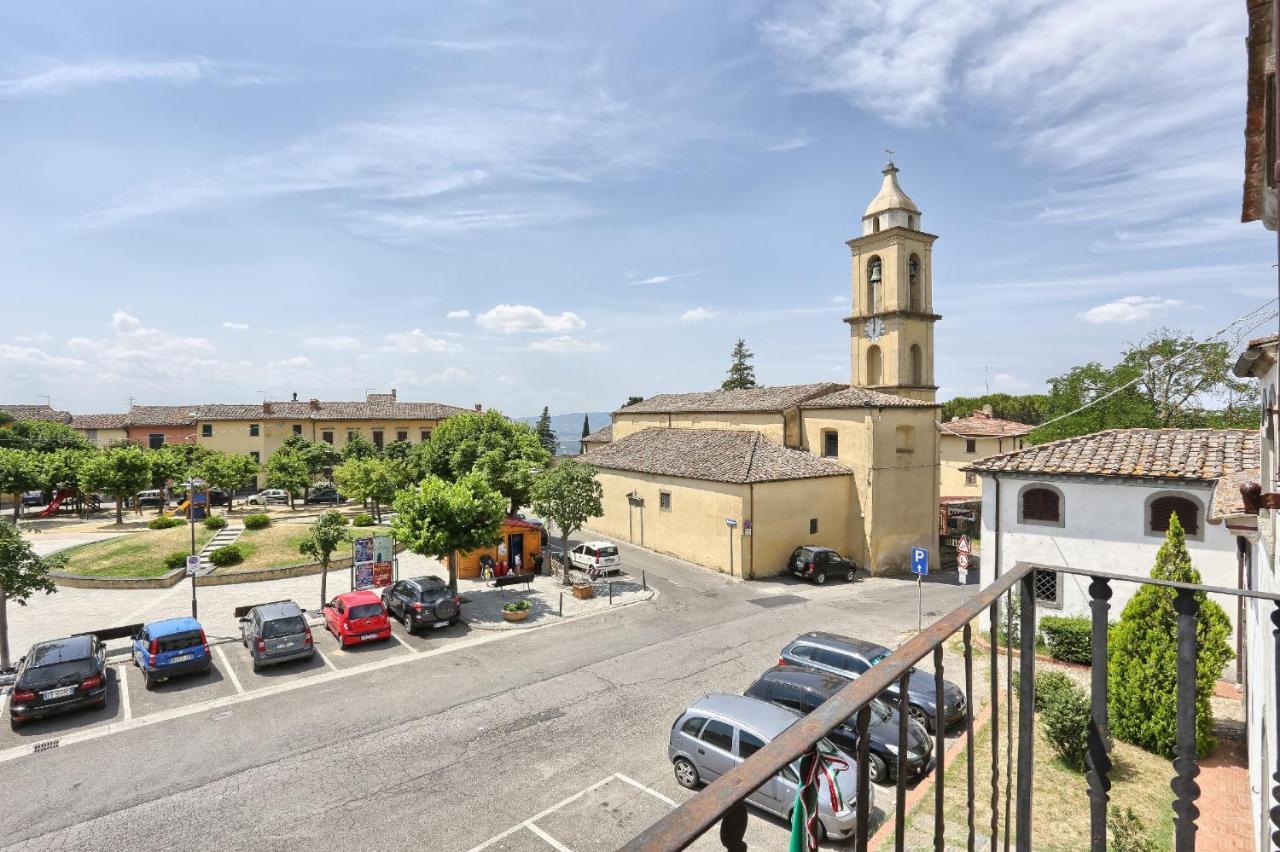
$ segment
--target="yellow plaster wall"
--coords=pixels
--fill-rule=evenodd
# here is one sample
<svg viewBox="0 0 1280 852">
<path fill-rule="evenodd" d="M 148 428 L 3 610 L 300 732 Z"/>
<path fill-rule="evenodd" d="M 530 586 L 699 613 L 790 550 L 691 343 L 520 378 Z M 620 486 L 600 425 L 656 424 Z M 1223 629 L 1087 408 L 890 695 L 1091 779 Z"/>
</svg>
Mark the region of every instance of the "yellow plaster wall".
<svg viewBox="0 0 1280 852">
<path fill-rule="evenodd" d="M 860 513 L 855 509 L 856 498 L 853 475 L 755 484 L 749 488 L 748 507 L 753 527 L 752 536 L 744 537 L 753 573 L 747 576 L 764 577 L 785 573 L 787 559 L 796 547 L 808 544 L 830 547 L 862 564 L 864 555 L 859 546 L 863 540 Z M 818 519 L 818 534 L 809 534 L 810 519 Z"/>
<path fill-rule="evenodd" d="M 105 447 L 113 443 L 126 440 L 128 436 L 127 430 L 122 428 L 118 429 L 111 428 L 94 430 L 80 429 L 77 430 L 98 447 Z"/>
<path fill-rule="evenodd" d="M 1015 437 L 975 437 L 976 449 L 974 453 L 965 452 L 966 438 L 950 434 L 940 430 L 939 439 L 940 474 L 940 496 L 945 497 L 964 496 L 981 497 L 981 478 L 976 476 L 973 485 L 965 485 L 965 475 L 961 468 L 983 458 L 1020 449 L 1025 445 L 1025 438 Z"/>
<path fill-rule="evenodd" d="M 661 414 L 629 414 L 624 411 L 615 415 L 613 433 L 615 441 L 642 429 L 658 426 L 665 427 L 756 431 L 768 440 L 780 444 L 784 444 L 784 417 L 778 412 L 719 413 L 713 412 Z"/>
</svg>

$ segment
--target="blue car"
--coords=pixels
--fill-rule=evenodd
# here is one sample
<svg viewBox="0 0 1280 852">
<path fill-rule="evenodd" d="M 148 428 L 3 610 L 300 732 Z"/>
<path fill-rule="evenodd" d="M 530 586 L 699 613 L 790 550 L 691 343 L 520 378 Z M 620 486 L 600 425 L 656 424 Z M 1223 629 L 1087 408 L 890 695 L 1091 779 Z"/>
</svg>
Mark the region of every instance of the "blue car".
<svg viewBox="0 0 1280 852">
<path fill-rule="evenodd" d="M 208 674 L 212 665 L 210 650 L 204 631 L 198 621 L 188 616 L 149 623 L 134 637 L 132 649 L 133 660 L 142 672 L 145 688 L 150 689 L 156 682 L 178 676 L 195 673 Z"/>
</svg>

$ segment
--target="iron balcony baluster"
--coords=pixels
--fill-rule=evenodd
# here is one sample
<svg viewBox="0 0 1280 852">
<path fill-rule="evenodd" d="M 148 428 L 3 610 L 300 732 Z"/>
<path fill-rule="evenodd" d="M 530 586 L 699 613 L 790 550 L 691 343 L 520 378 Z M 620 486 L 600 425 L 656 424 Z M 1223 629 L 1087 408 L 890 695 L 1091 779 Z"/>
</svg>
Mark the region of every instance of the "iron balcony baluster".
<svg viewBox="0 0 1280 852">
<path fill-rule="evenodd" d="M 963 639 L 965 674 L 965 723 L 967 778 L 967 850 L 974 852 L 976 843 L 975 816 L 975 761 L 976 757 L 974 743 L 973 716 L 972 710 L 974 701 L 972 647 L 972 630 L 970 625 L 966 624 L 963 629 Z"/>
<path fill-rule="evenodd" d="M 856 809 L 855 846 L 856 852 L 867 852 L 869 813 L 870 785 L 868 766 L 869 762 L 869 725 L 871 708 L 870 704 L 865 704 L 858 713 L 856 722 L 857 736 L 857 794 Z"/>
<path fill-rule="evenodd" d="M 904 745 L 908 742 L 909 714 L 909 697 L 908 693 L 909 675 L 904 675 L 898 682 L 899 695 L 898 708 L 898 734 L 897 775 L 895 789 L 895 812 L 896 816 L 895 833 L 895 852 L 905 852 L 905 813 L 907 750 Z"/>
<path fill-rule="evenodd" d="M 1087 778 L 1090 802 L 1090 847 L 1093 852 L 1105 852 L 1107 845 L 1106 817 L 1111 783 L 1108 776 L 1113 764 L 1108 756 L 1111 746 L 1108 715 L 1108 615 L 1112 593 L 1108 579 L 1094 578 L 1089 586 L 1092 616 L 1091 633 L 1091 712 L 1087 741 Z"/>
<path fill-rule="evenodd" d="M 934 842 L 935 852 L 945 852 L 944 791 L 944 761 L 946 724 L 943 679 L 943 649 L 941 644 L 934 646 L 933 653 L 935 698 L 935 751 L 937 762 L 937 768 L 935 772 L 934 821 Z"/>
<path fill-rule="evenodd" d="M 1280 601 L 1277 601 L 1271 615 L 1273 627 L 1273 660 L 1276 671 L 1274 677 L 1276 693 L 1275 698 L 1275 706 L 1278 718 L 1277 733 L 1274 742 L 1280 743 Z M 1270 820 L 1274 830 L 1271 835 L 1272 848 L 1280 848 L 1280 762 L 1277 762 L 1275 771 L 1272 777 L 1274 784 L 1271 791 L 1273 805 L 1269 811 Z"/>
<path fill-rule="evenodd" d="M 1035 571 L 1023 575 L 1021 582 L 1020 605 L 1020 665 L 1018 755 L 1016 848 L 1021 852 L 1031 852 L 1032 803 L 1031 794 L 1034 767 L 1034 755 L 1035 639 L 1037 630 L 1035 586 Z"/>
<path fill-rule="evenodd" d="M 990 826 L 991 833 L 990 848 L 995 851 L 999 837 L 999 784 L 1000 780 L 999 763 L 999 635 L 999 603 L 992 603 L 990 610 L 990 696 L 991 718 L 991 788 L 990 807 L 991 811 Z"/>
<path fill-rule="evenodd" d="M 1175 852 L 1194 852 L 1199 812 L 1195 802 L 1201 792 L 1195 779 L 1199 772 L 1197 758 L 1196 705 L 1197 643 L 1196 628 L 1199 600 L 1191 589 L 1179 588 L 1174 599 L 1174 608 L 1177 613 L 1176 688 L 1176 736 L 1174 766 L 1176 775 L 1170 785 L 1176 797 L 1173 805 L 1175 828 Z"/>
</svg>

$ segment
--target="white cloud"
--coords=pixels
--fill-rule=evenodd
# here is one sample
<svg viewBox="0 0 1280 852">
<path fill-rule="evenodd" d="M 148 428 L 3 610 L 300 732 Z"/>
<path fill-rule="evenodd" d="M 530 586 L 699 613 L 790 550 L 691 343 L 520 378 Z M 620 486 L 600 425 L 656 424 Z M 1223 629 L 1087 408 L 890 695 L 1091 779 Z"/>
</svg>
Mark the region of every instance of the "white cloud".
<svg viewBox="0 0 1280 852">
<path fill-rule="evenodd" d="M 315 365 L 309 358 L 299 355 L 276 361 L 269 362 L 268 367 L 274 369 L 292 369 L 296 370 L 303 369 L 312 369 Z"/>
<path fill-rule="evenodd" d="M 555 337 L 530 343 L 528 349 L 535 351 L 562 353 L 587 352 L 597 352 L 606 351 L 607 347 L 599 342 L 579 340 L 566 335 Z"/>
<path fill-rule="evenodd" d="M 550 315 L 533 306 L 500 304 L 476 317 L 477 323 L 488 330 L 504 334 L 513 334 L 527 332 L 561 332 L 579 330 L 585 328 L 586 324 L 576 313 L 566 312 L 556 315 Z"/>
<path fill-rule="evenodd" d="M 0 363 L 6 365 L 6 369 L 34 369 L 43 375 L 71 372 L 81 372 L 87 370 L 90 365 L 80 359 L 53 356 L 38 348 L 4 344 L 0 344 Z"/>
<path fill-rule="evenodd" d="M 380 348 L 384 351 L 392 351 L 413 353 L 457 351 L 460 347 L 456 342 L 428 336 L 420 329 L 413 329 L 412 331 L 388 333 L 385 337 L 387 344 Z"/>
<path fill-rule="evenodd" d="M 112 316 L 111 322 L 113 330 L 118 334 L 125 335 L 133 335 L 139 333 L 141 326 L 140 320 L 136 317 L 121 309 L 117 309 Z"/>
<path fill-rule="evenodd" d="M 54 338 L 49 333 L 41 331 L 26 335 L 19 335 L 14 338 L 14 343 L 27 344 L 39 344 L 51 342 Z"/>
<path fill-rule="evenodd" d="M 361 341 L 353 336 L 345 335 L 333 335 L 331 336 L 315 336 L 307 337 L 301 340 L 301 345 L 311 348 L 327 349 L 334 351 L 353 351 L 361 348 Z"/>
<path fill-rule="evenodd" d="M 682 312 L 679 317 L 680 321 L 688 323 L 702 321 L 711 319 L 719 315 L 719 312 L 701 307 L 695 307 Z"/>
<path fill-rule="evenodd" d="M 1001 372 L 991 377 L 991 383 L 994 388 L 998 390 L 1009 391 L 1020 391 L 1029 388 L 1029 383 L 1006 372 Z"/>
<path fill-rule="evenodd" d="M 471 317 L 471 312 L 466 309 L 460 309 L 458 310 L 451 310 L 446 314 L 446 318 L 451 319 L 466 319 Z"/>
<path fill-rule="evenodd" d="M 224 321 L 221 325 L 221 327 L 232 330 L 242 331 L 250 329 L 250 325 L 246 323 L 230 321 Z"/>
<path fill-rule="evenodd" d="M 764 150 L 768 152 L 777 153 L 786 152 L 803 148 L 811 144 L 811 139 L 806 135 L 800 134 L 779 141 L 766 146 Z"/>
<path fill-rule="evenodd" d="M 112 60 L 74 64 L 60 63 L 38 72 L 24 76 L 0 79 L 0 98 L 13 98 L 60 95 L 82 88 L 113 83 L 144 82 L 156 82 L 174 85 L 187 85 L 207 77 L 214 69 L 214 64 L 202 57 L 190 60 L 138 62 Z"/>
<path fill-rule="evenodd" d="M 69 339 L 66 346 L 73 351 L 84 352 L 91 352 L 96 351 L 99 347 L 98 343 L 88 338 L 81 336 L 76 336 Z"/>
<path fill-rule="evenodd" d="M 1096 306 L 1077 315 L 1078 318 L 1092 324 L 1126 324 L 1147 321 L 1160 314 L 1174 308 L 1182 307 L 1185 303 L 1180 300 L 1148 296 L 1127 296 L 1108 303 Z"/>
<path fill-rule="evenodd" d="M 471 379 L 471 375 L 466 369 L 455 366 L 448 366 L 436 372 L 424 375 L 414 372 L 402 370 L 394 372 L 393 380 L 397 386 L 418 386 L 462 383 Z"/>
<path fill-rule="evenodd" d="M 701 274 L 698 272 L 685 272 L 687 273 L 667 274 L 656 275 L 642 279 L 628 282 L 629 286 L 640 286 L 666 284 L 679 279 L 695 276 Z"/>
</svg>

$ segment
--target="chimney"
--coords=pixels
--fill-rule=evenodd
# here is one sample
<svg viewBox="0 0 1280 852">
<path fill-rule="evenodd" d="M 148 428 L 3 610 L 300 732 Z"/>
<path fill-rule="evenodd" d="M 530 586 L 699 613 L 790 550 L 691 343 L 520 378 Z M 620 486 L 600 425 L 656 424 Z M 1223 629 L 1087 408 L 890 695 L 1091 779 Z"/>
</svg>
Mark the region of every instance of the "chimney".
<svg viewBox="0 0 1280 852">
<path fill-rule="evenodd" d="M 390 395 L 393 401 L 395 401 L 397 397 L 397 390 L 393 387 L 390 392 Z"/>
<path fill-rule="evenodd" d="M 292 392 L 292 401 L 295 402 L 298 400 L 298 396 L 296 392 Z"/>
<path fill-rule="evenodd" d="M 481 412 L 483 411 L 482 404 L 480 403 L 475 403 L 474 406 L 474 410 L 477 412 Z"/>
<path fill-rule="evenodd" d="M 993 406 L 990 404 L 985 404 L 982 408 L 983 415 L 989 418 L 993 416 Z"/>
<path fill-rule="evenodd" d="M 262 404 L 263 412 L 264 414 L 268 414 L 272 413 L 272 403 L 268 401 L 264 400 Z"/>
</svg>

